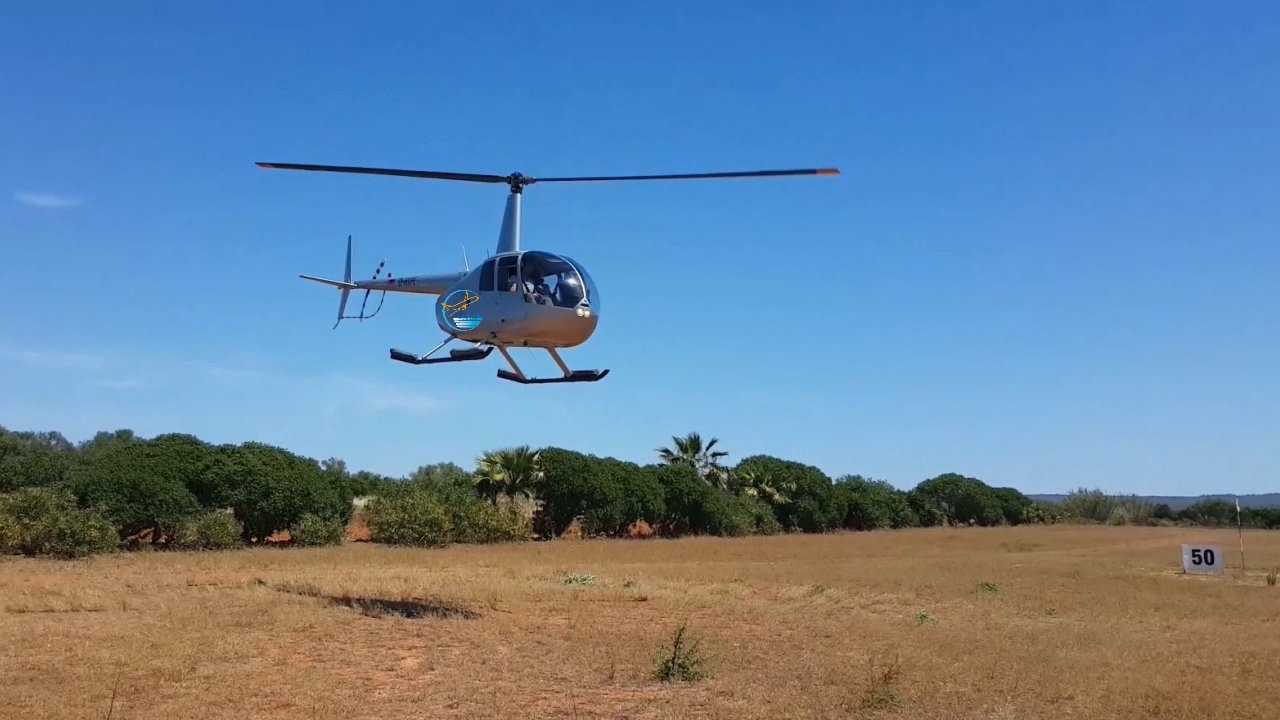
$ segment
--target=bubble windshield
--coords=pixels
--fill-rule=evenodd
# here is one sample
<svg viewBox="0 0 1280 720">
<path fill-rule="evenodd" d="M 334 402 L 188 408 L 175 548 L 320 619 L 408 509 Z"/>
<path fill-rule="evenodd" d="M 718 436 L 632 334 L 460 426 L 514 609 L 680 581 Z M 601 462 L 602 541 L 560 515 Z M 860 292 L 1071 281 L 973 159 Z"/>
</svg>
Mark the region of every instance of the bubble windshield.
<svg viewBox="0 0 1280 720">
<path fill-rule="evenodd" d="M 552 304 L 559 307 L 575 308 L 585 300 L 594 311 L 596 300 L 595 287 L 580 266 L 572 260 L 541 251 L 528 251 L 520 255 L 519 272 L 523 291 L 531 295 L 535 302 Z"/>
<path fill-rule="evenodd" d="M 585 283 L 587 291 L 586 297 L 592 312 L 598 314 L 600 309 L 600 296 L 597 287 L 592 278 L 583 265 L 569 257 L 565 256 L 563 258 L 575 268 Z"/>
</svg>

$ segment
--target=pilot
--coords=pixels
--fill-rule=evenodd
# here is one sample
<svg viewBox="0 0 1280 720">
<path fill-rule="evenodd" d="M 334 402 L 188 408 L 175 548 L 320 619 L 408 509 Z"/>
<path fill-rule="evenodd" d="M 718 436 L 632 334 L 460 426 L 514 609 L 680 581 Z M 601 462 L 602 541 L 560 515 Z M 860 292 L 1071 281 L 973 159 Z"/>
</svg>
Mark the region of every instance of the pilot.
<svg viewBox="0 0 1280 720">
<path fill-rule="evenodd" d="M 542 277 L 543 273 L 537 262 L 528 259 L 523 265 L 522 269 L 523 271 L 524 281 L 527 291 L 533 292 L 536 285 Z"/>
<path fill-rule="evenodd" d="M 520 292 L 520 284 L 518 280 L 517 272 L 513 269 L 510 269 L 507 274 L 507 278 L 504 284 L 504 286 L 508 292 Z"/>
</svg>

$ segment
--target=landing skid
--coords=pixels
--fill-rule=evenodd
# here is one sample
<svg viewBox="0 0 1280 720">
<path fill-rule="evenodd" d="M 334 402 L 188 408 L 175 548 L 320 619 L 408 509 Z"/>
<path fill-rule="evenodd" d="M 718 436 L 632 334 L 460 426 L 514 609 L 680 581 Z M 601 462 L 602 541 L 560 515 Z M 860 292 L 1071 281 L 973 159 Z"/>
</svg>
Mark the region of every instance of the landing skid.
<svg viewBox="0 0 1280 720">
<path fill-rule="evenodd" d="M 500 369 L 496 371 L 499 378 L 523 384 L 546 384 L 580 382 L 594 382 L 602 379 L 609 373 L 609 369 L 601 370 L 569 370 L 554 348 L 545 348 L 563 372 L 563 377 L 553 378 L 530 378 L 524 374 L 504 347 L 498 346 L 499 350 L 515 372 Z"/>
<path fill-rule="evenodd" d="M 470 348 L 450 350 L 449 357 L 429 358 L 433 354 L 456 337 L 451 335 L 430 351 L 422 355 L 418 355 L 395 349 L 390 349 L 390 359 L 414 365 L 422 365 L 482 360 L 487 358 L 493 351 L 493 346 L 482 351 L 478 346 Z"/>
</svg>

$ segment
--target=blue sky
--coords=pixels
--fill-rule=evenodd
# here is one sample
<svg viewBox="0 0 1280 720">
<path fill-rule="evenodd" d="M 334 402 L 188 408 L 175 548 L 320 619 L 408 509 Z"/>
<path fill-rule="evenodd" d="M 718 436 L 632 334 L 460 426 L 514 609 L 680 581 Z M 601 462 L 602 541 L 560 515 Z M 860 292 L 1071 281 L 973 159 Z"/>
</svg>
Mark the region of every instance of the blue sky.
<svg viewBox="0 0 1280 720">
<path fill-rule="evenodd" d="M 1280 8 L 1273 3 L 812 3 L 794 6 L 752 1 L 737 3 L 511 3 L 459 4 L 243 3 L 7 3 L 0 11 L 0 98 L 0 180 L 0 279 L 11 301 L 0 319 L 0 425 L 87 437 L 100 428 L 190 432 L 217 443 L 256 440 L 394 475 L 437 460 L 470 465 L 480 450 L 516 444 L 556 445 L 648 463 L 671 436 L 693 430 L 719 438 L 733 460 L 763 452 L 907 486 L 948 471 L 1037 493 L 1086 485 L 1139 493 L 1259 492 L 1280 490 L 1280 142 Z M 566 253 L 585 263 L 602 289 L 601 325 L 589 344 L 563 354 L 572 367 L 612 369 L 600 384 L 524 387 L 495 378 L 500 361 L 418 369 L 388 360 L 389 346 L 424 351 L 439 341 L 430 298 L 390 296 L 377 319 L 331 329 L 337 293 L 297 279 L 298 272 L 339 276 L 346 235 L 355 236 L 355 273 L 367 276 L 384 257 L 394 275 L 460 269 L 464 244 L 474 264 L 495 246 L 505 192 L 501 186 L 257 170 L 255 160 L 545 175 L 646 173 L 836 166 L 841 177 L 532 187 L 525 196 L 524 246 Z M 516 359 L 541 375 L 555 371 L 547 355 L 524 351 Z"/>
</svg>

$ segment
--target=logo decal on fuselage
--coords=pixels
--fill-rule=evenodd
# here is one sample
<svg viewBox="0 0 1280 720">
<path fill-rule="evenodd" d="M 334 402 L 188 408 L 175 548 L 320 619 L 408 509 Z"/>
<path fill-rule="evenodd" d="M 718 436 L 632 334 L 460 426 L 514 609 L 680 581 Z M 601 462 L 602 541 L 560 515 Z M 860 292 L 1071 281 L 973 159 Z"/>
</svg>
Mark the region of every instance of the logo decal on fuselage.
<svg viewBox="0 0 1280 720">
<path fill-rule="evenodd" d="M 481 297 L 462 288 L 441 299 L 441 315 L 445 322 L 460 331 L 469 331 L 475 329 L 482 321 L 481 317 L 460 315 L 470 305 L 478 301 Z"/>
</svg>

